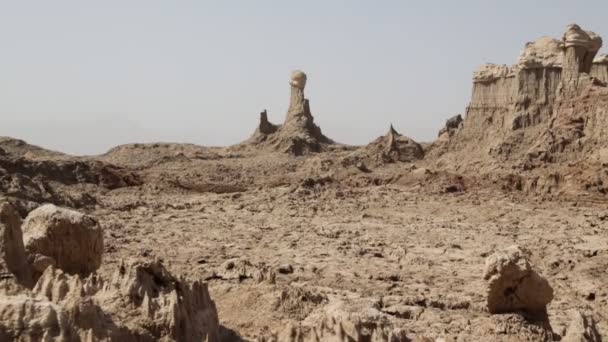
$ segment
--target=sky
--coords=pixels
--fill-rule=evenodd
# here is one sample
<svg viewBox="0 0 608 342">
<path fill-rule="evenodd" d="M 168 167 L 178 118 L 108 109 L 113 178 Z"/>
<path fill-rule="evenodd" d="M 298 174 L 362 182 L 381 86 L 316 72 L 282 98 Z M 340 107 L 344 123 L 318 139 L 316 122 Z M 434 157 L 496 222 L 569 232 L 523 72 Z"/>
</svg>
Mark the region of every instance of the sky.
<svg viewBox="0 0 608 342">
<path fill-rule="evenodd" d="M 391 122 L 397 130 L 419 141 L 432 141 L 448 117 L 464 112 L 470 97 L 472 71 L 485 62 L 513 64 L 525 43 L 545 35 L 560 37 L 568 23 L 575 22 L 608 38 L 608 1 L 520 0 L 501 1 L 481 0 L 442 1 L 282 0 L 200 1 L 174 0 L 113 0 L 93 1 L 71 0 L 0 0 L 0 136 L 16 137 L 44 147 L 78 155 L 103 153 L 115 145 L 138 142 L 185 142 L 213 146 L 236 144 L 250 136 L 256 128 L 261 110 L 267 109 L 270 122 L 283 123 L 289 100 L 289 79 L 291 71 L 299 68 L 308 74 L 306 92 L 316 122 L 327 136 L 344 144 L 363 145 L 386 132 Z"/>
</svg>

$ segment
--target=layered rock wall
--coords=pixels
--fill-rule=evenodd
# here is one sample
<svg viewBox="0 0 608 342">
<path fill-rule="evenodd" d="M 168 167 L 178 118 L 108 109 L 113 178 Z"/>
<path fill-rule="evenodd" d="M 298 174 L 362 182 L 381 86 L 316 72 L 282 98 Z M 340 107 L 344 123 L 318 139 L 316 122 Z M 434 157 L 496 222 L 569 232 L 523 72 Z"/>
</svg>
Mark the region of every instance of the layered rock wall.
<svg viewBox="0 0 608 342">
<path fill-rule="evenodd" d="M 482 65 L 474 74 L 472 95 L 462 127 L 434 143 L 429 154 L 454 165 L 461 167 L 484 165 L 493 168 L 502 168 L 505 161 L 518 165 L 530 165 L 529 160 L 539 158 L 546 162 L 572 160 L 581 156 L 563 153 L 587 151 L 595 154 L 598 147 L 606 145 L 607 139 L 602 137 L 606 130 L 608 109 L 604 104 L 608 89 L 608 56 L 596 56 L 602 45 L 602 39 L 595 33 L 581 29 L 577 24 L 568 25 L 566 32 L 561 40 L 545 37 L 526 44 L 516 63 L 512 66 L 491 64 Z"/>
</svg>

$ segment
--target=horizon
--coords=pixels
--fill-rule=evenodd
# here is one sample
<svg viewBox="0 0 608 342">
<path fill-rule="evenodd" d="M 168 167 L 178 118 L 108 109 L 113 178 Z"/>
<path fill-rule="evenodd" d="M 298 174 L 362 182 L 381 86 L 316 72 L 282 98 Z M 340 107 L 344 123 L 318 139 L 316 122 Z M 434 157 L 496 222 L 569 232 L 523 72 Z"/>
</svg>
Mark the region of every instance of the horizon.
<svg viewBox="0 0 608 342">
<path fill-rule="evenodd" d="M 560 38 L 567 24 L 574 22 L 607 38 L 608 26 L 603 17 L 608 7 L 607 2 L 589 1 L 583 5 L 565 1 L 489 3 L 480 0 L 443 4 L 435 0 L 423 4 L 388 1 L 379 6 L 362 1 L 337 2 L 277 3 L 266 1 L 237 4 L 184 1 L 171 2 L 134 0 L 126 3 L 113 0 L 98 4 L 83 4 L 73 0 L 50 2 L 0 4 L 0 36 L 6 47 L 0 67 L 0 136 L 10 136 L 42 147 L 76 155 L 100 155 L 115 146 L 130 143 L 175 142 L 212 146 L 227 146 L 246 140 L 257 127 L 260 112 L 267 108 L 270 121 L 278 125 L 285 119 L 289 97 L 289 76 L 294 69 L 301 69 L 308 74 L 306 93 L 316 122 L 327 136 L 338 142 L 350 145 L 363 145 L 384 134 L 392 122 L 396 130 L 420 142 L 432 142 L 447 119 L 457 114 L 464 114 L 471 92 L 473 71 L 483 63 L 514 64 L 525 43 L 543 36 Z"/>
</svg>

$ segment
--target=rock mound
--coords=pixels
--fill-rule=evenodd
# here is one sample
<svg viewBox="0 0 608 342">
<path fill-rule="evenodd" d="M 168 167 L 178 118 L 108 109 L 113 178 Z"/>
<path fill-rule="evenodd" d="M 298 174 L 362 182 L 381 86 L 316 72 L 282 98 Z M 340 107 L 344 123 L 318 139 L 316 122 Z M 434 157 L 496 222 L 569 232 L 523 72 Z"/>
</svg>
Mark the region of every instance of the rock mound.
<svg viewBox="0 0 608 342">
<path fill-rule="evenodd" d="M 138 174 L 112 164 L 86 157 L 74 157 L 32 146 L 21 140 L 0 137 L 0 193 L 16 200 L 17 208 L 22 216 L 41 203 L 49 203 L 76 208 L 91 206 L 97 203 L 94 190 L 115 189 L 125 187 L 142 185 L 142 182 Z"/>
<path fill-rule="evenodd" d="M 488 257 L 484 273 L 484 279 L 488 281 L 487 286 L 487 305 L 489 312 L 493 314 L 502 313 L 510 313 L 522 311 L 534 314 L 546 314 L 546 307 L 553 298 L 553 290 L 547 280 L 534 271 L 529 262 L 529 252 L 516 246 L 511 246 Z"/>
<path fill-rule="evenodd" d="M 30 213 L 23 223 L 24 244 L 30 261 L 34 263 L 38 260 L 46 265 L 55 264 L 64 271 L 73 274 L 87 275 L 98 269 L 101 264 L 103 249 L 103 231 L 97 220 L 92 217 L 72 210 L 60 208 L 51 204 L 40 207 Z M 45 267 L 41 265 L 38 269 Z"/>
<path fill-rule="evenodd" d="M 358 298 L 359 299 L 336 300 L 330 303 L 325 309 L 325 313 L 317 325 L 292 325 L 287 327 L 277 336 L 267 337 L 259 339 L 260 342 L 265 341 L 316 341 L 321 342 L 344 341 L 363 342 L 367 341 L 376 342 L 399 342 L 412 341 L 406 335 L 405 330 L 394 327 L 390 316 L 380 311 L 380 303 L 372 299 Z"/>
<path fill-rule="evenodd" d="M 396 131 L 391 124 L 388 131 L 384 136 L 379 137 L 364 147 L 356 151 L 343 162 L 343 164 L 356 166 L 363 171 L 365 171 L 365 164 L 376 165 L 376 166 L 390 163 L 403 162 L 411 162 L 425 158 L 425 153 L 421 145 L 412 139 Z"/>
<path fill-rule="evenodd" d="M 321 152 L 326 145 L 334 144 L 332 140 L 323 135 L 320 128 L 314 123 L 314 119 L 310 111 L 309 100 L 305 98 L 304 89 L 307 82 L 307 77 L 304 72 L 297 70 L 292 73 L 290 83 L 291 92 L 290 103 L 285 122 L 281 125 L 275 125 L 269 122 L 267 116 L 267 112 L 263 111 L 260 116 L 260 123 L 254 134 L 245 144 L 262 147 L 268 147 L 273 150 L 287 153 L 298 156 L 314 152 Z"/>
</svg>

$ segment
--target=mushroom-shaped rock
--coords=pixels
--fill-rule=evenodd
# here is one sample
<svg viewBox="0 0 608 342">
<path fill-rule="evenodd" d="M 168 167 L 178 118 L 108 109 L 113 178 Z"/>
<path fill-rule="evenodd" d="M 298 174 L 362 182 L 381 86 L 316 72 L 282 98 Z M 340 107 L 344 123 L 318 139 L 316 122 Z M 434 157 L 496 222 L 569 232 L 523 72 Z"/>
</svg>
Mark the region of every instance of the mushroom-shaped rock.
<svg viewBox="0 0 608 342">
<path fill-rule="evenodd" d="M 18 284 L 29 288 L 33 286 L 33 282 L 30 265 L 27 262 L 23 241 L 21 226 L 21 219 L 16 210 L 12 205 L 7 202 L 0 202 L 0 279 L 11 279 Z"/>
<path fill-rule="evenodd" d="M 568 25 L 563 35 L 563 40 L 565 44 L 565 47 L 580 46 L 588 49 L 591 43 L 591 38 L 587 32 L 582 29 L 579 25 L 574 23 Z"/>
<path fill-rule="evenodd" d="M 98 269 L 101 263 L 103 248 L 103 231 L 97 220 L 91 216 L 85 215 L 76 211 L 57 207 L 51 204 L 47 204 L 32 211 L 25 220 L 22 227 L 26 252 L 30 261 L 39 265 L 55 265 L 68 273 L 86 275 Z"/>
<path fill-rule="evenodd" d="M 541 314 L 546 313 L 546 306 L 553 298 L 553 290 L 547 280 L 534 271 L 529 262 L 529 252 L 517 246 L 511 246 L 492 255 L 486 260 L 484 278 L 487 282 L 487 305 L 489 312 L 493 314 L 523 311 L 535 314 Z"/>
<path fill-rule="evenodd" d="M 569 24 L 563 36 L 563 42 L 565 49 L 563 63 L 566 80 L 572 79 L 577 77 L 579 73 L 590 73 L 595 56 L 602 46 L 602 38 L 593 32 L 584 30 L 576 24 Z"/>
<path fill-rule="evenodd" d="M 246 143 L 252 145 L 265 146 L 275 150 L 295 155 L 301 155 L 313 152 L 320 152 L 326 144 L 333 144 L 333 141 L 322 134 L 321 129 L 314 123 L 314 119 L 310 111 L 309 100 L 305 98 L 304 91 L 307 81 L 307 77 L 305 73 L 299 70 L 295 70 L 292 74 L 289 82 L 291 90 L 291 94 L 288 112 L 285 121 L 282 125 L 274 125 L 269 122 L 265 111 L 261 113 L 259 126 L 254 134 Z"/>
</svg>

